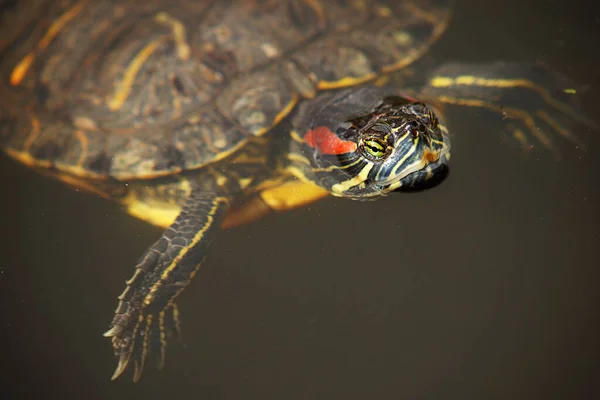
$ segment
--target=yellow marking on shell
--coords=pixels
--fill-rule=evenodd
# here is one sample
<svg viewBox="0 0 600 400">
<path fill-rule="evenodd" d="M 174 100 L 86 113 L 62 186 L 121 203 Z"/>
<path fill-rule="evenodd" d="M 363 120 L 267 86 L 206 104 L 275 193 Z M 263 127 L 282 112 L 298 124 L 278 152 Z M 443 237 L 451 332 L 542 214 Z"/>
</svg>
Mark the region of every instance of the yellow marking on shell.
<svg viewBox="0 0 600 400">
<path fill-rule="evenodd" d="M 91 193 L 106 199 L 110 199 L 114 196 L 112 194 L 104 190 L 100 187 L 94 185 L 94 180 L 83 178 L 83 179 L 79 177 L 72 174 L 72 170 L 77 171 L 77 169 L 73 168 L 64 168 L 66 171 L 66 173 L 62 172 L 53 172 L 52 176 L 71 187 L 75 188 L 77 191 L 82 190 L 86 192 Z M 83 172 L 85 170 L 79 169 Z"/>
<path fill-rule="evenodd" d="M 390 17 L 392 14 L 392 12 L 390 8 L 385 6 L 380 6 L 376 8 L 376 12 L 378 16 L 383 17 Z"/>
<path fill-rule="evenodd" d="M 227 141 L 226 137 L 222 136 L 219 136 L 215 138 L 214 139 L 212 143 L 213 143 L 215 147 L 219 149 L 218 151 L 223 148 L 227 145 Z"/>
<path fill-rule="evenodd" d="M 368 163 L 358 174 L 350 179 L 336 184 L 332 186 L 332 194 L 338 196 L 343 196 L 346 191 L 366 181 L 367 178 L 370 171 L 373 169 L 374 165 L 373 163 Z"/>
<path fill-rule="evenodd" d="M 290 135 L 293 140 L 299 143 L 301 143 L 305 144 L 304 139 L 294 130 L 290 130 Z"/>
<path fill-rule="evenodd" d="M 317 83 L 317 88 L 321 90 L 328 90 L 348 87 L 364 83 L 374 79 L 377 77 L 377 73 L 371 73 L 358 77 L 345 77 L 337 81 L 321 81 Z"/>
<path fill-rule="evenodd" d="M 155 16 L 155 20 L 161 23 L 169 25 L 171 28 L 172 32 L 176 45 L 178 58 L 181 60 L 188 60 L 191 54 L 191 50 L 190 46 L 187 42 L 186 37 L 185 25 L 177 19 L 164 12 L 160 12 Z"/>
<path fill-rule="evenodd" d="M 225 141 L 225 138 L 221 137 L 219 137 L 215 138 L 211 137 L 211 133 L 207 131 L 203 131 L 201 137 L 203 140 L 203 144 L 209 148 L 214 154 L 219 154 L 220 149 L 214 144 L 218 141 Z M 189 120 L 192 125 L 199 125 L 201 121 L 193 121 Z"/>
<path fill-rule="evenodd" d="M 266 118 L 265 114 L 261 111 L 257 110 L 253 111 L 252 111 L 246 119 L 246 123 L 253 125 L 257 124 L 256 125 L 265 123 L 266 119 Z"/>
<path fill-rule="evenodd" d="M 329 191 L 313 183 L 307 182 L 300 180 L 294 180 L 285 182 L 278 186 L 262 191 L 260 194 L 261 199 L 272 209 L 278 211 L 284 211 L 303 206 L 323 198 L 329 195 Z"/>
<path fill-rule="evenodd" d="M 70 170 L 65 173 L 61 171 L 63 168 L 55 170 L 51 169 L 52 163 L 46 160 L 40 160 L 33 158 L 30 154 L 16 151 L 12 149 L 5 149 L 5 152 L 10 156 L 26 166 L 39 169 L 39 172 L 43 174 L 59 180 L 60 181 L 77 190 L 82 190 L 86 192 L 94 194 L 106 199 L 109 199 L 113 196 L 99 187 L 94 185 L 94 181 L 76 176 L 72 175 Z M 101 176 L 93 176 L 89 174 L 91 178 L 101 178 Z"/>
<path fill-rule="evenodd" d="M 374 81 L 373 85 L 377 87 L 382 87 L 386 85 L 387 85 L 390 80 L 390 77 L 385 75 L 378 78 Z"/>
<path fill-rule="evenodd" d="M 162 44 L 162 40 L 159 39 L 149 43 L 139 52 L 125 70 L 122 80 L 118 84 L 114 95 L 108 102 L 108 107 L 113 111 L 118 110 L 124 103 L 129 95 L 135 79 L 142 66 L 154 51 Z"/>
<path fill-rule="evenodd" d="M 294 93 L 292 93 L 292 98 L 284 108 L 284 109 L 279 112 L 275 117 L 273 120 L 273 125 L 277 124 L 291 112 L 299 100 L 299 98 L 298 94 Z"/>
<path fill-rule="evenodd" d="M 577 93 L 576 89 L 572 88 L 567 88 L 563 90 L 564 93 L 569 94 L 575 94 Z"/>
<path fill-rule="evenodd" d="M 225 197 L 217 197 L 213 200 L 213 204 L 206 217 L 206 221 L 204 225 L 193 237 L 188 246 L 182 248 L 175 258 L 173 260 L 170 265 L 165 268 L 161 274 L 160 280 L 155 283 L 150 289 L 144 300 L 143 305 L 148 306 L 152 303 L 155 294 L 162 285 L 163 282 L 167 279 L 169 275 L 176 267 L 181 260 L 188 252 L 192 248 L 203 239 L 205 232 L 210 228 L 213 223 L 216 212 L 223 204 L 226 204 L 230 201 Z M 190 275 L 191 278 L 195 272 Z"/>
<path fill-rule="evenodd" d="M 57 169 L 52 169 L 53 165 L 51 161 L 36 159 L 27 153 L 16 151 L 12 149 L 5 149 L 5 152 L 11 157 L 29 167 L 38 169 L 41 174 L 57 179 L 78 191 L 80 190 L 97 195 L 103 198 L 108 199 L 112 198 L 112 195 L 98 186 L 94 185 L 94 183 L 105 179 L 105 175 L 95 174 L 81 168 L 77 168 L 70 166 L 54 165 Z"/>
<path fill-rule="evenodd" d="M 31 66 L 35 58 L 35 52 L 30 52 L 21 60 L 13 70 L 10 77 L 10 82 L 12 86 L 16 86 L 20 84 Z"/>
<path fill-rule="evenodd" d="M 182 171 L 179 167 L 178 169 L 155 171 L 148 173 L 136 173 L 112 175 L 113 178 L 120 181 L 147 179 L 176 175 Z M 224 159 L 228 157 L 237 151 L 242 147 L 248 143 L 248 138 L 237 142 L 235 146 L 233 146 L 226 151 L 221 151 L 215 155 L 213 159 L 208 162 L 192 167 L 186 168 L 186 171 L 190 171 L 200 169 Z"/>
<path fill-rule="evenodd" d="M 253 179 L 254 178 L 242 178 L 238 180 L 238 182 L 241 188 L 244 189 L 246 188 L 252 183 Z"/>
<path fill-rule="evenodd" d="M 574 112 L 571 107 L 555 99 L 546 88 L 542 87 L 527 79 L 491 79 L 468 75 L 454 77 L 436 76 L 430 80 L 430 86 L 438 88 L 446 88 L 455 85 L 475 86 L 499 88 L 524 88 L 532 90 L 540 95 L 545 102 L 575 119 L 579 121 L 584 121 L 580 115 Z"/>
<path fill-rule="evenodd" d="M 62 172 L 73 176 L 78 178 L 98 180 L 101 181 L 106 181 L 108 177 L 103 174 L 93 172 L 86 168 L 81 166 L 66 164 L 56 161 L 54 165 L 56 169 Z"/>
<path fill-rule="evenodd" d="M 268 132 L 290 113 L 298 102 L 299 98 L 298 94 L 292 92 L 292 97 L 290 101 L 286 105 L 273 119 L 273 121 L 269 127 L 262 128 L 257 131 L 256 135 L 261 136 Z"/>
<path fill-rule="evenodd" d="M 264 54 L 269 58 L 274 58 L 278 56 L 280 52 L 279 52 L 278 48 L 274 45 L 273 44 L 264 42 L 260 44 L 260 47 Z"/>
<path fill-rule="evenodd" d="M 52 165 L 50 161 L 44 160 L 40 160 L 36 159 L 29 154 L 21 151 L 17 151 L 13 149 L 7 148 L 3 150 L 11 157 L 15 159 L 25 165 L 29 167 L 37 167 L 48 168 Z"/>
<path fill-rule="evenodd" d="M 45 50 L 57 35 L 65 26 L 69 22 L 79 14 L 83 8 L 83 2 L 78 2 L 69 9 L 52 23 L 40 41 L 37 46 L 37 50 Z M 10 77 L 10 81 L 11 85 L 16 86 L 20 84 L 34 61 L 36 56 L 36 49 L 26 55 L 17 65 L 13 70 Z"/>
<path fill-rule="evenodd" d="M 37 168 L 47 169 L 53 166 L 53 161 L 47 160 L 41 160 L 37 159 L 31 155 L 30 150 L 33 143 L 39 134 L 41 125 L 38 119 L 33 115 L 31 115 L 32 130 L 24 142 L 23 150 L 19 151 L 7 148 L 5 152 L 15 159 L 27 166 Z M 104 175 L 98 174 L 85 169 L 78 166 L 66 165 L 61 164 L 59 161 L 55 161 L 54 164 L 57 170 L 81 177 L 97 179 L 105 179 Z M 57 177 L 56 171 L 45 171 L 52 176 Z M 66 182 L 66 180 L 59 177 L 59 179 Z M 70 178 L 68 182 L 72 181 Z"/>
<path fill-rule="evenodd" d="M 355 9 L 361 12 L 368 12 L 368 11 L 367 7 L 370 6 L 370 2 L 363 0 L 353 0 L 352 2 Z"/>
<path fill-rule="evenodd" d="M 89 142 L 85 134 L 80 130 L 76 130 L 75 135 L 79 141 L 81 145 L 81 153 L 76 164 L 77 167 L 82 168 L 83 164 L 84 161 L 88 153 L 88 150 Z"/>
<path fill-rule="evenodd" d="M 411 44 L 412 43 L 412 39 L 411 35 L 406 32 L 402 31 L 398 31 L 393 33 L 394 40 L 399 44 L 403 46 L 407 46 Z"/>
<path fill-rule="evenodd" d="M 46 48 L 52 41 L 56 36 L 65 26 L 69 22 L 74 18 L 82 11 L 83 7 L 83 2 L 81 1 L 74 5 L 57 19 L 51 25 L 45 35 L 39 43 L 38 48 L 42 50 Z"/>
<path fill-rule="evenodd" d="M 412 13 L 425 20 L 434 26 L 434 29 L 430 38 L 425 46 L 421 46 L 418 51 L 414 51 L 408 55 L 406 55 L 397 62 L 388 66 L 381 67 L 381 73 L 390 73 L 401 69 L 412 63 L 423 55 L 424 52 L 428 49 L 430 44 L 436 41 L 446 29 L 448 25 L 449 19 L 447 18 L 440 20 L 433 14 L 427 12 L 409 3 L 404 5 Z"/>
<path fill-rule="evenodd" d="M 411 3 L 406 2 L 403 6 L 408 9 L 411 13 L 421 19 L 426 21 L 432 25 L 437 26 L 440 21 L 434 13 L 431 13 L 424 10 Z"/>
<path fill-rule="evenodd" d="M 261 156 L 255 156 L 257 157 L 251 156 L 246 155 L 248 154 L 241 154 L 238 156 L 237 154 L 233 162 L 237 164 L 244 163 L 256 164 L 260 164 L 265 162 L 265 158 Z"/>
<path fill-rule="evenodd" d="M 74 116 L 72 120 L 75 127 L 79 129 L 87 130 L 94 131 L 92 130 L 97 130 L 97 124 L 95 121 L 88 117 L 84 116 Z"/>
<path fill-rule="evenodd" d="M 408 56 L 406 56 L 396 63 L 381 68 L 382 73 L 390 73 L 396 71 L 405 67 L 413 62 L 419 58 L 422 54 L 424 50 L 419 52 L 415 52 Z"/>
</svg>

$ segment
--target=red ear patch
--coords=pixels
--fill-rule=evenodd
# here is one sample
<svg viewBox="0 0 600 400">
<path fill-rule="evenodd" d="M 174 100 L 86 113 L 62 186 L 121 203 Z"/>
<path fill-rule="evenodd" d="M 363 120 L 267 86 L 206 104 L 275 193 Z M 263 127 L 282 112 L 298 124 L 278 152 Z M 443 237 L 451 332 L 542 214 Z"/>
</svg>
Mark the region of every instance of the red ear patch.
<svg viewBox="0 0 600 400">
<path fill-rule="evenodd" d="M 319 126 L 312 130 L 309 130 L 304 136 L 305 143 L 314 148 L 318 149 L 321 153 L 334 155 L 352 152 L 356 151 L 357 147 L 356 143 L 349 141 L 344 141 L 342 140 L 328 128 L 324 126 Z"/>
</svg>

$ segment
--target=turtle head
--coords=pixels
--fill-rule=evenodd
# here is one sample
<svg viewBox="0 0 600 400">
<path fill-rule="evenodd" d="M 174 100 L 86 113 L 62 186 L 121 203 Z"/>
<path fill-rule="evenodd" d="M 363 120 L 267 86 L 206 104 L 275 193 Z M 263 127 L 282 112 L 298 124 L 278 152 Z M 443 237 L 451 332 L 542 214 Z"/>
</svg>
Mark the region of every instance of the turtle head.
<svg viewBox="0 0 600 400">
<path fill-rule="evenodd" d="M 329 118 L 327 124 L 317 126 L 306 133 L 303 139 L 308 146 L 312 148 L 312 171 L 317 183 L 329 190 L 335 196 L 355 198 L 368 198 L 378 196 L 400 189 L 411 189 L 421 187 L 428 181 L 446 171 L 445 166 L 450 157 L 450 144 L 446 128 L 442 125 L 432 109 L 422 103 L 400 96 L 389 96 L 381 99 L 371 106 L 348 118 Z M 333 115 L 341 115 L 333 111 Z"/>
</svg>

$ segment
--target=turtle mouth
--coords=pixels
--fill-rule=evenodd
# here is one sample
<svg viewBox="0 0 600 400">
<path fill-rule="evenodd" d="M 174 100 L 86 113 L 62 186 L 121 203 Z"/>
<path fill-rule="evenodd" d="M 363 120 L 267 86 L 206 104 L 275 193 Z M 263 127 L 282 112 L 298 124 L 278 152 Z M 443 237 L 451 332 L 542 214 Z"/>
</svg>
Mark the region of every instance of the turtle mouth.
<svg viewBox="0 0 600 400">
<path fill-rule="evenodd" d="M 442 164 L 437 167 L 435 172 L 431 178 L 426 180 L 418 181 L 411 185 L 401 186 L 396 189 L 391 192 L 393 193 L 399 192 L 403 193 L 420 192 L 429 190 L 439 185 L 446 180 L 450 173 L 450 167 L 446 164 Z"/>
<path fill-rule="evenodd" d="M 386 193 L 404 189 L 405 188 L 409 190 L 413 187 L 420 187 L 428 181 L 437 179 L 439 174 L 447 175 L 447 164 L 450 158 L 449 146 L 445 146 L 437 150 L 426 149 L 423 153 L 419 161 L 405 168 L 399 173 L 384 180 L 376 182 L 372 182 L 369 186 L 380 193 Z"/>
<path fill-rule="evenodd" d="M 404 179 L 416 172 L 422 170 L 426 165 L 422 162 L 411 167 L 406 169 L 401 173 L 382 181 L 373 184 L 376 188 L 378 185 L 380 190 L 391 191 L 396 189 L 401 186 Z"/>
</svg>

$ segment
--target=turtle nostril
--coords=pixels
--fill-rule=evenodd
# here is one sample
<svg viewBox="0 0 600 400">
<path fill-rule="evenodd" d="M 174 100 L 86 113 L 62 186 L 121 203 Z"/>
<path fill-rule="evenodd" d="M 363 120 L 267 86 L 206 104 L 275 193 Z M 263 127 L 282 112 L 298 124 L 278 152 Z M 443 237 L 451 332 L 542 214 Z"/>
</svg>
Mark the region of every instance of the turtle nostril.
<svg viewBox="0 0 600 400">
<path fill-rule="evenodd" d="M 416 137 L 426 132 L 426 127 L 421 122 L 417 121 L 413 121 L 406 124 L 405 128 L 405 132 L 410 132 L 413 137 Z"/>
</svg>

